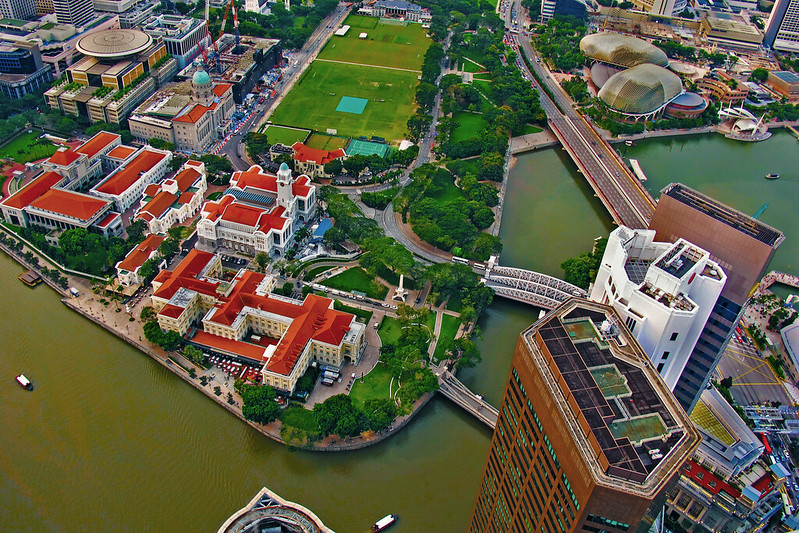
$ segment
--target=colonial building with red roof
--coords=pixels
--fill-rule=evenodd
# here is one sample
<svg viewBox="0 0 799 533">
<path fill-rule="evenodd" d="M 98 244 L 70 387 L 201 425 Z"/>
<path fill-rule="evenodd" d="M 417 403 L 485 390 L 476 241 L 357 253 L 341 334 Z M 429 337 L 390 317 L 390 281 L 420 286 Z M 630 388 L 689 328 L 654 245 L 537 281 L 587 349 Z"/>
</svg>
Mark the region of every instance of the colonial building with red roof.
<svg viewBox="0 0 799 533">
<path fill-rule="evenodd" d="M 0 209 L 6 222 L 25 227 L 33 226 L 49 230 L 63 230 L 77 228 L 92 230 L 105 236 L 122 234 L 122 220 L 120 214 L 113 211 L 113 204 L 108 201 L 89 195 L 67 189 L 68 178 L 51 171 L 42 174 L 14 194 L 0 201 Z"/>
<path fill-rule="evenodd" d="M 154 137 L 175 144 L 177 149 L 192 152 L 204 152 L 217 139 L 229 133 L 232 127 L 231 118 L 235 109 L 232 84 L 212 81 L 206 72 L 198 70 L 190 81 L 170 84 L 152 96 L 137 108 L 129 118 L 129 125 L 132 133 L 139 141 L 146 142 Z"/>
<path fill-rule="evenodd" d="M 64 147 L 59 148 L 52 156 L 42 163 L 43 170 L 56 172 L 69 180 L 64 186 L 71 189 L 76 189 L 88 183 L 102 174 L 103 168 L 102 160 L 103 156 L 121 144 L 121 135 L 101 131 L 85 142 L 74 150 Z"/>
<path fill-rule="evenodd" d="M 115 266 L 117 273 L 117 278 L 118 284 L 128 287 L 141 284 L 143 281 L 139 274 L 140 268 L 146 261 L 161 256 L 158 252 L 159 248 L 166 238 L 155 234 L 150 234 L 139 244 L 132 249 L 123 260 L 118 262 Z"/>
<path fill-rule="evenodd" d="M 163 271 L 154 279 L 152 300 L 159 324 L 163 329 L 177 331 L 184 335 L 194 326 L 189 342 L 205 350 L 237 359 L 248 364 L 262 365 L 263 383 L 288 392 L 293 392 L 296 382 L 305 372 L 312 361 L 339 368 L 349 362 L 357 365 L 365 347 L 365 326 L 357 321 L 354 315 L 334 310 L 332 299 L 309 294 L 303 302 L 269 293 L 277 285 L 274 277 L 241 269 L 230 282 L 221 280 L 222 268 L 219 256 L 193 249 L 173 272 Z"/>
<path fill-rule="evenodd" d="M 91 194 L 114 203 L 116 209 L 120 212 L 124 212 L 141 199 L 145 189 L 148 185 L 159 182 L 169 170 L 168 165 L 172 158 L 172 152 L 156 149 L 150 146 L 145 146 L 136 152 L 91 189 Z"/>
<path fill-rule="evenodd" d="M 133 218 L 146 221 L 150 233 L 165 234 L 169 228 L 176 224 L 180 224 L 196 214 L 202 205 L 204 194 L 207 189 L 205 164 L 199 161 L 189 160 L 181 168 L 175 176 L 159 184 L 150 184 L 144 190 L 140 206 Z"/>
<path fill-rule="evenodd" d="M 197 225 L 198 245 L 207 250 L 215 250 L 220 247 L 252 254 L 264 252 L 273 257 L 282 257 L 293 242 L 294 233 L 301 223 L 309 221 L 316 207 L 316 188 L 305 175 L 293 178 L 287 165 L 283 164 L 276 176 L 265 173 L 260 166 L 254 165 L 248 171 L 236 171 L 231 178 L 230 186 L 219 200 L 206 202 L 202 209 L 201 218 Z"/>
<path fill-rule="evenodd" d="M 295 142 L 292 146 L 292 157 L 295 162 L 295 169 L 299 172 L 306 174 L 312 179 L 328 177 L 324 169 L 325 164 L 338 159 L 346 159 L 347 153 L 341 148 L 331 151 L 311 148 L 300 142 Z"/>
</svg>

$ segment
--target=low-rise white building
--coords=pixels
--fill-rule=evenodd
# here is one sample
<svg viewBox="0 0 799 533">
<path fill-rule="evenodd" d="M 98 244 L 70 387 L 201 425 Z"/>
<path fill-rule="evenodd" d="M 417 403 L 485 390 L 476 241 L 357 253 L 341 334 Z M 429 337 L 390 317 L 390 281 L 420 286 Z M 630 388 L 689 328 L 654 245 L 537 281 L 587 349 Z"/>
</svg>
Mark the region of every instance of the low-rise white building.
<svg viewBox="0 0 799 533">
<path fill-rule="evenodd" d="M 300 223 L 307 221 L 312 217 L 316 204 L 316 188 L 305 174 L 293 179 L 290 170 L 284 162 L 276 176 L 266 174 L 260 166 L 254 165 L 247 171 L 236 171 L 231 178 L 230 186 L 219 200 L 206 202 L 202 209 L 201 218 L 197 225 L 198 247 L 214 250 L 220 247 L 252 254 L 265 252 L 274 257 L 282 257 L 293 241 L 294 232 Z"/>
<path fill-rule="evenodd" d="M 655 230 L 635 230 L 621 226 L 610 234 L 605 252 L 590 296 L 592 300 L 613 306 L 624 320 L 670 388 L 674 388 L 726 282 L 727 276 L 718 264 L 711 260 L 708 252 L 682 239 L 672 243 L 654 242 Z"/>
<path fill-rule="evenodd" d="M 169 169 L 168 165 L 172 158 L 172 152 L 159 150 L 149 146 L 145 146 L 136 152 L 123 163 L 91 189 L 91 195 L 113 202 L 118 212 L 124 212 L 140 200 L 147 186 L 160 181 Z"/>
<path fill-rule="evenodd" d="M 118 262 L 115 266 L 117 273 L 117 280 L 119 284 L 128 287 L 141 284 L 144 281 L 140 275 L 140 269 L 145 262 L 155 258 L 160 257 L 159 248 L 167 237 L 150 234 L 139 244 L 132 249 L 123 260 Z"/>
<path fill-rule="evenodd" d="M 55 172 L 68 179 L 64 187 L 71 189 L 77 189 L 102 175 L 103 169 L 102 158 L 116 147 L 121 145 L 121 135 L 101 131 L 74 150 L 64 147 L 59 148 L 53 155 L 42 163 L 42 168 L 46 171 Z"/>
<path fill-rule="evenodd" d="M 205 164 L 199 161 L 188 160 L 174 177 L 166 180 L 160 184 L 155 183 L 148 185 L 145 189 L 141 204 L 133 218 L 146 221 L 149 233 L 165 234 L 172 226 L 182 223 L 197 213 L 202 205 L 207 186 Z"/>
</svg>

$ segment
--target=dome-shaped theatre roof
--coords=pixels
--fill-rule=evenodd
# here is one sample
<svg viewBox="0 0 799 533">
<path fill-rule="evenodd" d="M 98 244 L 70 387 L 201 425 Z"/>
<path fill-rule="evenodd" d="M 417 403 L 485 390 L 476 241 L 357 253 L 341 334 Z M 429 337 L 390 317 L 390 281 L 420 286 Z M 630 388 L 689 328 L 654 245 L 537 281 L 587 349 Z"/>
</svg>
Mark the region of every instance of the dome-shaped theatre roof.
<svg viewBox="0 0 799 533">
<path fill-rule="evenodd" d="M 609 79 L 598 93 L 599 97 L 611 108 L 626 114 L 648 114 L 658 109 L 672 100 L 682 92 L 682 84 L 680 78 L 675 74 L 664 68 L 651 64 L 642 64 L 616 74 Z"/>
<path fill-rule="evenodd" d="M 209 74 L 203 70 L 197 70 L 194 74 L 192 80 L 193 84 L 198 85 L 210 85 L 211 81 Z"/>
<path fill-rule="evenodd" d="M 141 53 L 151 45 L 153 38 L 145 32 L 134 29 L 111 29 L 91 33 L 79 39 L 76 45 L 77 50 L 85 55 L 101 59 L 119 59 Z"/>
<path fill-rule="evenodd" d="M 632 36 L 608 32 L 586 35 L 580 42 L 580 48 L 583 53 L 590 58 L 599 61 L 629 68 L 641 64 L 650 63 L 664 67 L 668 66 L 668 58 L 662 50 L 648 42 Z"/>
<path fill-rule="evenodd" d="M 706 102 L 704 98 L 696 93 L 690 92 L 685 92 L 680 95 L 671 102 L 673 104 L 685 107 L 699 107 L 704 106 Z"/>
</svg>

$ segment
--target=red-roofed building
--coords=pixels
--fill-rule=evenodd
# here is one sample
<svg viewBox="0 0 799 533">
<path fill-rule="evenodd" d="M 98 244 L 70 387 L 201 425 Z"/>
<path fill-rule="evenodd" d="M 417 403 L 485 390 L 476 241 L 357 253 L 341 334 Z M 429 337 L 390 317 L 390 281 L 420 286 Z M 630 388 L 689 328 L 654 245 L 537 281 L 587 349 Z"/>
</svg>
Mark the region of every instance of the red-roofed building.
<svg viewBox="0 0 799 533">
<path fill-rule="evenodd" d="M 103 170 L 102 157 L 113 149 L 121 144 L 121 135 L 101 131 L 73 150 L 65 147 L 61 148 L 43 163 L 43 170 L 56 172 L 67 178 L 69 182 L 64 186 L 71 189 L 76 189 L 80 187 L 101 175 Z"/>
<path fill-rule="evenodd" d="M 141 219 L 146 222 L 150 233 L 156 233 L 165 234 L 169 228 L 176 224 L 180 224 L 196 214 L 201 207 L 204 195 L 207 189 L 205 166 L 202 162 L 190 160 L 185 163 L 174 177 L 166 180 L 160 184 L 150 184 L 145 188 L 139 209 L 133 219 Z"/>
<path fill-rule="evenodd" d="M 66 178 L 55 172 L 50 171 L 42 174 L 12 195 L 2 200 L 0 204 L 5 221 L 11 224 L 22 226 L 27 226 L 28 222 L 25 213 L 25 208 L 51 188 L 56 186 L 66 181 Z"/>
<path fill-rule="evenodd" d="M 113 202 L 119 212 L 124 212 L 141 198 L 145 188 L 150 184 L 159 182 L 168 170 L 168 165 L 172 158 L 172 153 L 147 146 L 138 151 L 91 189 L 91 193 L 96 196 Z"/>
<path fill-rule="evenodd" d="M 293 242 L 294 232 L 299 225 L 311 219 L 316 206 L 316 188 L 304 174 L 293 180 L 290 169 L 284 164 L 279 171 L 277 176 L 266 174 L 260 166 L 255 165 L 246 171 L 235 172 L 231 179 L 230 186 L 219 200 L 206 202 L 202 209 L 201 218 L 197 226 L 199 246 L 209 250 L 215 250 L 220 247 L 252 254 L 265 252 L 274 257 L 282 257 Z"/>
<path fill-rule="evenodd" d="M 328 177 L 324 169 L 325 164 L 335 160 L 345 160 L 347 155 L 342 148 L 331 151 L 311 148 L 300 142 L 296 142 L 291 146 L 295 165 L 295 170 L 306 174 L 312 179 Z"/>
<path fill-rule="evenodd" d="M 221 270 L 221 262 L 211 254 L 193 250 L 173 272 L 162 272 L 154 281 L 153 307 L 158 311 L 158 322 L 163 329 L 174 330 L 184 335 L 201 319 L 202 328 L 189 341 L 203 349 L 239 359 L 249 364 L 262 364 L 263 383 L 291 392 L 312 361 L 338 368 L 349 362 L 358 365 L 365 346 L 365 327 L 351 314 L 334 310 L 332 299 L 310 294 L 302 302 L 270 293 L 277 283 L 274 277 L 241 269 L 232 281 L 226 283 L 216 279 Z M 264 338 L 273 339 L 277 342 L 264 342 Z"/>
<path fill-rule="evenodd" d="M 139 275 L 140 268 L 147 260 L 159 257 L 159 248 L 166 238 L 158 235 L 150 234 L 139 244 L 130 251 L 123 260 L 116 264 L 118 284 L 128 287 L 141 284 L 143 280 Z"/>
</svg>

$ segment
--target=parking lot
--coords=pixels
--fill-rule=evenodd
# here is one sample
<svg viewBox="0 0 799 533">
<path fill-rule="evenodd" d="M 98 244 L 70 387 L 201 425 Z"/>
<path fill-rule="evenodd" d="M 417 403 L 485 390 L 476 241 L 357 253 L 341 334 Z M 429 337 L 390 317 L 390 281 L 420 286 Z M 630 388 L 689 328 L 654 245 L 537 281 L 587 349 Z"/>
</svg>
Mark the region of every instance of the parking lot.
<svg viewBox="0 0 799 533">
<path fill-rule="evenodd" d="M 732 377 L 732 386 L 730 391 L 734 399 L 739 403 L 745 405 L 757 404 L 767 401 L 777 401 L 789 406 L 792 402 L 781 381 L 775 374 L 768 362 L 763 358 L 761 353 L 744 338 L 737 336 L 733 336 L 717 367 L 716 372 L 719 376 L 719 380 L 728 377 Z"/>
</svg>

